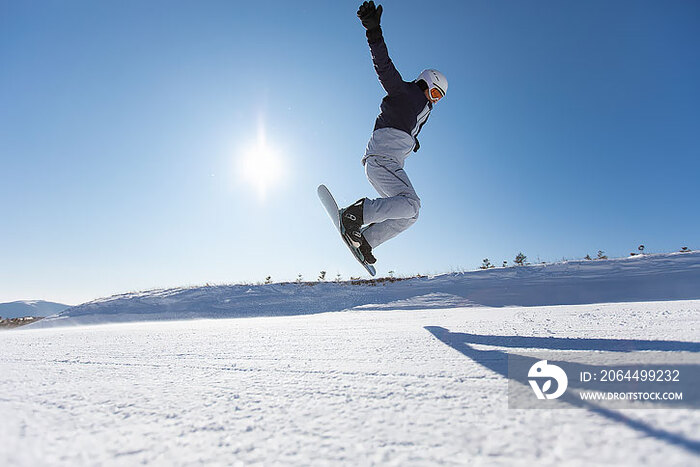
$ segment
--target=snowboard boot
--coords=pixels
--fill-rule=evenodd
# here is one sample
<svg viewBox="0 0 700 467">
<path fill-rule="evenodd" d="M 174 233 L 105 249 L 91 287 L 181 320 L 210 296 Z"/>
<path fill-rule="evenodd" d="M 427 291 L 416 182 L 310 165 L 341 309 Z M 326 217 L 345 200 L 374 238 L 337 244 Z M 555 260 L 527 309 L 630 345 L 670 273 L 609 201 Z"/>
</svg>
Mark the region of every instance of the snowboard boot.
<svg viewBox="0 0 700 467">
<path fill-rule="evenodd" d="M 366 263 L 370 264 L 374 264 L 376 262 L 376 258 L 373 256 L 371 247 L 362 235 L 362 241 L 359 250 L 364 258 Z"/>
<path fill-rule="evenodd" d="M 361 229 L 363 222 L 363 211 L 364 197 L 348 207 L 340 211 L 341 221 L 344 229 L 344 233 L 349 242 L 356 248 L 360 247 L 363 239 Z"/>
</svg>

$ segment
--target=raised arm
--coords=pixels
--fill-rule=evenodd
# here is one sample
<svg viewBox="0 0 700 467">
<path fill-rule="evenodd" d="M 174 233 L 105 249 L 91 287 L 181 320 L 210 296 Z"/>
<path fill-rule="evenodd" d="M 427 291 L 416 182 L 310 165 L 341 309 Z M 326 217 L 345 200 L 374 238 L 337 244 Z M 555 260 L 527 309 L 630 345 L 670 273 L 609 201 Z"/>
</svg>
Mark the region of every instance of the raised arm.
<svg viewBox="0 0 700 467">
<path fill-rule="evenodd" d="M 375 7 L 374 2 L 370 0 L 363 3 L 359 8 L 357 14 L 365 28 L 375 70 L 383 87 L 388 94 L 392 94 L 399 91 L 403 82 L 402 78 L 389 56 L 386 44 L 383 37 L 380 25 L 380 20 L 383 9 L 382 6 Z"/>
</svg>

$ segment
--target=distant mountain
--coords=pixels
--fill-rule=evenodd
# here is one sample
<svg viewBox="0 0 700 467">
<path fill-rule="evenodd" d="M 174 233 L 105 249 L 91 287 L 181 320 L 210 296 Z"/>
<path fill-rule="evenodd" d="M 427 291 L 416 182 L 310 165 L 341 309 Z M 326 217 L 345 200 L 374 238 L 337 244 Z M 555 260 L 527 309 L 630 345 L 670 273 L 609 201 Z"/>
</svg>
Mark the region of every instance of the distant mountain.
<svg viewBox="0 0 700 467">
<path fill-rule="evenodd" d="M 59 313 L 69 308 L 69 305 L 39 300 L 32 300 L 28 301 L 18 301 L 6 303 L 0 303 L 0 317 L 5 318 L 16 318 L 29 316 L 38 317 L 44 317 Z"/>
</svg>

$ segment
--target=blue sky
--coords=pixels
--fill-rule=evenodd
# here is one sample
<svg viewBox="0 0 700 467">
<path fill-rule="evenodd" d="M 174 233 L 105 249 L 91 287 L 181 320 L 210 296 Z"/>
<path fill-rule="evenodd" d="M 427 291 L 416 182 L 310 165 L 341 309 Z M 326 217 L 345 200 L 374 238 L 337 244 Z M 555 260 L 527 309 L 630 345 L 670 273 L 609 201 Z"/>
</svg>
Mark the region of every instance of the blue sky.
<svg viewBox="0 0 700 467">
<path fill-rule="evenodd" d="M 272 280 L 315 279 L 321 269 L 348 278 L 363 273 L 339 241 L 314 192 L 319 183 L 327 184 L 342 205 L 374 194 L 360 163 L 383 93 L 373 71 L 362 27 L 354 14 L 360 2 L 72 1 L 0 2 L 0 300 L 47 299 L 73 304 L 115 293 L 159 287 Z M 604 251 L 611 256 L 626 256 L 642 242 L 652 252 L 674 251 L 683 246 L 700 249 L 700 216 L 693 214 L 699 201 L 700 55 L 700 3 L 688 1 L 633 1 L 443 2 L 440 9 L 426 8 L 425 2 L 385 1 L 382 23 L 390 54 L 405 80 L 413 79 L 424 67 L 438 68 L 449 77 L 448 96 L 437 105 L 421 134 L 421 150 L 409 158 L 405 167 L 422 201 L 421 218 L 409 231 L 376 249 L 379 274 L 435 273 L 476 268 L 486 256 L 497 265 L 523 251 L 531 261 L 554 261 Z M 263 142 L 278 173 L 262 192 L 244 173 L 242 162 Z"/>
</svg>

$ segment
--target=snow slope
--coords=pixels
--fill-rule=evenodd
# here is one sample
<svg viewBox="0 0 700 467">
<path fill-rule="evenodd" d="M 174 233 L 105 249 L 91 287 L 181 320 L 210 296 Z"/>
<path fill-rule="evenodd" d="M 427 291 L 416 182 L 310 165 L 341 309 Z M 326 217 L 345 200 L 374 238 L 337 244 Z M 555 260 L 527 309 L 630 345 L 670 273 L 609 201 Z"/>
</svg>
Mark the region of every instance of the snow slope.
<svg viewBox="0 0 700 467">
<path fill-rule="evenodd" d="M 700 300 L 529 307 L 462 307 L 447 296 L 434 296 L 429 299 L 403 300 L 395 310 L 388 306 L 355 308 L 342 313 L 322 313 L 293 316 L 114 324 L 0 332 L 0 465 L 21 466 L 50 465 L 283 465 L 609 465 L 688 466 L 700 463 L 700 412 L 692 410 L 606 410 L 593 405 L 571 410 L 516 410 L 507 408 L 506 354 L 548 350 L 621 348 L 664 351 L 670 363 L 679 352 L 699 352 Z"/>
<path fill-rule="evenodd" d="M 0 332 L 0 465 L 218 465 L 610 465 L 687 466 L 700 464 L 700 411 L 689 409 L 611 410 L 592 402 L 570 406 L 570 410 L 518 410 L 508 408 L 507 355 L 572 351 L 657 352 L 669 363 L 700 355 L 700 254 L 691 253 L 595 262 L 577 262 L 439 276 L 374 286 L 341 284 L 237 286 L 164 290 L 117 296 L 73 308 L 50 320 L 54 327 Z M 238 318 L 182 320 L 176 318 Z"/>
<path fill-rule="evenodd" d="M 55 326 L 150 320 L 294 315 L 344 310 L 362 305 L 380 308 L 401 309 L 420 308 L 435 299 L 445 306 L 529 306 L 660 300 L 700 299 L 700 252 L 657 255 L 649 255 L 602 261 L 573 261 L 553 264 L 483 270 L 414 279 L 374 286 L 343 283 L 319 283 L 312 286 L 295 284 L 276 284 L 253 286 L 238 285 L 157 290 L 115 296 L 74 307 L 31 325 L 35 329 Z M 410 300 L 413 305 L 406 305 L 405 300 Z"/>
<path fill-rule="evenodd" d="M 18 318 L 31 316 L 34 317 L 43 317 L 59 313 L 69 308 L 69 305 L 39 300 L 32 300 L 28 301 L 17 301 L 5 303 L 0 303 L 0 317 L 5 318 Z"/>
</svg>

